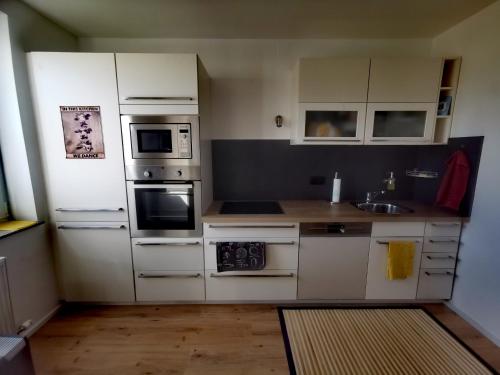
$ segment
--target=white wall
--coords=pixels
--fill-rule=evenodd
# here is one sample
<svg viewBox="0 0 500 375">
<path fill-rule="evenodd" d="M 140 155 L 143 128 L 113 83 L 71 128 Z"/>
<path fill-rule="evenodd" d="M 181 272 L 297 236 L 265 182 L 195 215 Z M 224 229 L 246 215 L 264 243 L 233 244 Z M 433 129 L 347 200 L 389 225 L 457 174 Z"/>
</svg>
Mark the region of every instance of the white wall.
<svg viewBox="0 0 500 375">
<path fill-rule="evenodd" d="M 500 200 L 499 196 L 500 178 L 500 35 L 500 2 L 497 2 L 437 37 L 433 42 L 433 53 L 440 55 L 444 54 L 462 56 L 463 60 L 454 116 L 452 136 L 485 136 L 471 219 L 463 231 L 458 272 L 452 302 L 453 306 L 474 322 L 500 346 Z"/>
<path fill-rule="evenodd" d="M 17 219 L 42 219 L 46 217 L 46 206 L 45 191 L 37 141 L 35 122 L 30 94 L 25 52 L 32 51 L 69 51 L 77 49 L 77 41 L 75 37 L 36 12 L 22 2 L 15 0 L 1 0 L 0 5 L 0 10 L 8 15 L 8 34 L 6 30 L 6 19 L 4 15 L 1 19 L 2 25 L 2 37 L 10 39 L 2 41 L 2 67 L 1 72 L 2 78 L 1 107 L 9 110 L 0 117 L 0 146 L 4 161 L 8 192 L 13 213 Z M 10 40 L 10 52 L 6 43 Z"/>
<path fill-rule="evenodd" d="M 293 70 L 299 57 L 320 56 L 389 56 L 414 55 L 425 56 L 431 53 L 431 41 L 426 39 L 384 40 L 286 40 L 190 39 L 124 39 L 102 38 L 81 38 L 79 42 L 81 51 L 96 52 L 189 52 L 198 53 L 211 78 L 212 118 L 212 139 L 290 139 L 290 119 L 295 109 L 296 96 L 293 90 Z M 278 113 L 285 117 L 285 126 L 281 129 L 274 126 L 274 118 Z"/>
</svg>

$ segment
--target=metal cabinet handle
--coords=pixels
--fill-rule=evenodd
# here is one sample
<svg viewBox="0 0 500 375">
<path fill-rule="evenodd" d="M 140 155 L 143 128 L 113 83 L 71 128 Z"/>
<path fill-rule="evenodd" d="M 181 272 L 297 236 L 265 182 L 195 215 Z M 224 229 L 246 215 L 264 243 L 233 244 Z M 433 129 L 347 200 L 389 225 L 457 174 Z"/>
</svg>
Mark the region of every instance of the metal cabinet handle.
<svg viewBox="0 0 500 375">
<path fill-rule="evenodd" d="M 385 245 L 389 245 L 389 241 L 378 241 L 377 239 L 376 243 L 378 244 Z M 419 240 L 415 240 L 413 241 L 401 241 L 404 242 L 409 242 L 420 243 L 420 241 Z"/>
<path fill-rule="evenodd" d="M 194 242 L 174 242 L 162 243 L 160 242 L 156 243 L 140 242 L 136 242 L 135 245 L 140 246 L 193 246 L 198 245 L 201 243 L 198 241 Z"/>
<path fill-rule="evenodd" d="M 430 239 L 429 242 L 432 243 L 457 243 L 458 241 L 453 239 L 445 240 L 436 240 Z"/>
<path fill-rule="evenodd" d="M 101 230 L 102 229 L 126 229 L 126 225 L 108 225 L 96 226 L 76 225 L 60 225 L 56 227 L 58 228 L 57 229 L 95 229 Z"/>
<path fill-rule="evenodd" d="M 124 211 L 124 208 L 118 207 L 120 208 L 56 208 L 55 211 L 64 212 L 120 212 Z"/>
<path fill-rule="evenodd" d="M 442 272 L 433 272 L 425 271 L 425 275 L 430 276 L 453 276 L 453 273 L 448 271 Z"/>
<path fill-rule="evenodd" d="M 315 139 L 309 138 L 303 138 L 302 140 L 306 142 L 311 142 L 326 141 L 324 140 L 329 141 L 331 140 L 337 142 L 361 142 L 361 140 L 356 138 L 349 138 L 331 137 L 315 137 Z M 324 138 L 326 139 L 321 139 Z"/>
<path fill-rule="evenodd" d="M 217 225 L 209 224 L 208 226 L 209 228 L 220 229 L 224 228 L 237 229 L 280 229 L 291 228 L 295 228 L 296 226 L 295 224 L 285 225 Z"/>
<path fill-rule="evenodd" d="M 177 100 L 182 101 L 186 100 L 191 101 L 195 99 L 192 97 L 166 97 L 146 96 L 128 96 L 130 97 L 125 97 L 122 99 L 127 100 Z"/>
<path fill-rule="evenodd" d="M 251 242 L 263 242 L 267 245 L 294 245 L 295 243 L 295 241 L 274 242 L 272 241 L 248 241 Z M 210 245 L 215 245 L 218 243 L 214 241 L 210 241 L 209 244 Z M 218 241 L 221 242 L 247 242 L 245 241 Z"/>
<path fill-rule="evenodd" d="M 431 256 L 427 255 L 426 258 L 430 260 L 441 259 L 439 260 L 448 259 L 453 260 L 456 258 L 450 255 L 446 256 Z"/>
<path fill-rule="evenodd" d="M 210 273 L 210 277 L 215 278 L 237 277 L 243 278 L 289 278 L 294 277 L 294 273 L 282 274 L 220 274 Z"/>
<path fill-rule="evenodd" d="M 189 274 L 154 274 L 142 273 L 142 272 L 138 274 L 138 278 L 199 278 L 201 277 L 201 273 Z"/>
<path fill-rule="evenodd" d="M 438 226 L 445 227 L 454 226 L 458 226 L 461 224 L 457 223 L 431 223 L 432 226 L 436 226 L 440 227 Z"/>
</svg>

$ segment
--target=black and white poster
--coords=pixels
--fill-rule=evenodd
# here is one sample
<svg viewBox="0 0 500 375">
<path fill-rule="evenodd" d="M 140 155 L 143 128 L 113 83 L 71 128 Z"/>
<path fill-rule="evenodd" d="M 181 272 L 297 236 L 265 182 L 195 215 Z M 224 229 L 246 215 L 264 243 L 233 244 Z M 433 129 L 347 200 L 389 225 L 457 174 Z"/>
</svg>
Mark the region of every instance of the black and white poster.
<svg viewBox="0 0 500 375">
<path fill-rule="evenodd" d="M 105 158 L 101 119 L 100 106 L 60 106 L 60 109 L 64 136 L 66 155 L 66 159 L 101 159 Z"/>
</svg>

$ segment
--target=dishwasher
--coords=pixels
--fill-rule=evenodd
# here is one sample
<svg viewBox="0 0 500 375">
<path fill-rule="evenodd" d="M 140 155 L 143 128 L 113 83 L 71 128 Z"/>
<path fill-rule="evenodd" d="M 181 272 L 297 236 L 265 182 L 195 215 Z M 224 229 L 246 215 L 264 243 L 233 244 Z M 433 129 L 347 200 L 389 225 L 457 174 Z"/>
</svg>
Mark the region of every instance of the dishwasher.
<svg viewBox="0 0 500 375">
<path fill-rule="evenodd" d="M 320 223 L 300 223 L 300 232 L 299 264 L 298 279 L 298 299 L 307 300 L 354 300 L 365 298 L 367 274 L 372 223 L 358 222 L 324 222 Z"/>
</svg>

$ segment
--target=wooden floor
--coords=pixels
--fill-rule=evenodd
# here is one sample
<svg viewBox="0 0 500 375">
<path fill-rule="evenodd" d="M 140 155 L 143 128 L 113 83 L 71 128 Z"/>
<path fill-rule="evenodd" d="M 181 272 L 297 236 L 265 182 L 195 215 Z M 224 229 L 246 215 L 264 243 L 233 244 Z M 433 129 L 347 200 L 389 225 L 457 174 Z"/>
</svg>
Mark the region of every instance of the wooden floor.
<svg viewBox="0 0 500 375">
<path fill-rule="evenodd" d="M 37 375 L 50 374 L 184 374 L 224 375 L 255 374 L 289 374 L 276 308 L 268 305 L 163 305 L 159 306 L 98 306 L 66 308 L 37 332 L 30 340 Z M 500 371 L 500 349 L 485 338 L 458 316 L 442 305 L 427 305 L 430 311 L 487 361 Z"/>
</svg>

